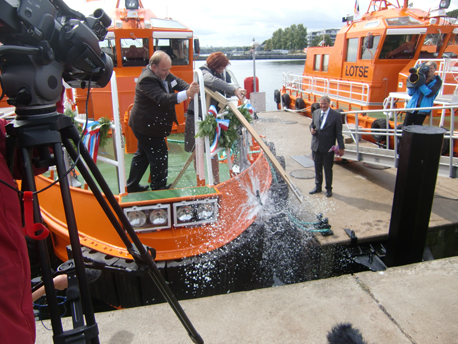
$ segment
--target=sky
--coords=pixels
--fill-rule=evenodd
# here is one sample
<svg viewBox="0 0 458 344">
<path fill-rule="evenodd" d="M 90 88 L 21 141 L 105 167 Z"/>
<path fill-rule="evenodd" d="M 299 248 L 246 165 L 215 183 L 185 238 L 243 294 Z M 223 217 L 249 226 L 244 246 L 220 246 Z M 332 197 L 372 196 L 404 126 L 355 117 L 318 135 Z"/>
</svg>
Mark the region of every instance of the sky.
<svg viewBox="0 0 458 344">
<path fill-rule="evenodd" d="M 202 47 L 237 46 L 249 46 L 254 39 L 260 43 L 272 37 L 273 32 L 280 28 L 284 29 L 294 24 L 302 24 L 306 27 L 308 32 L 329 28 L 342 28 L 342 17 L 354 14 L 354 0 L 288 1 L 251 0 L 233 0 L 229 2 L 210 0 L 189 1 L 181 0 L 142 0 L 143 6 L 153 11 L 158 18 L 170 17 L 181 22 L 194 31 L 194 36 L 198 37 Z M 85 15 L 89 15 L 97 8 L 103 8 L 107 13 L 116 6 L 116 0 L 100 0 L 88 2 L 84 0 L 66 0 L 67 5 Z M 409 0 L 413 7 L 427 10 L 438 6 L 439 0 Z M 359 0 L 360 14 L 365 13 L 371 0 Z M 458 8 L 452 3 L 449 10 Z M 404 0 L 399 0 L 402 7 Z M 395 4 L 396 0 L 392 0 Z"/>
</svg>

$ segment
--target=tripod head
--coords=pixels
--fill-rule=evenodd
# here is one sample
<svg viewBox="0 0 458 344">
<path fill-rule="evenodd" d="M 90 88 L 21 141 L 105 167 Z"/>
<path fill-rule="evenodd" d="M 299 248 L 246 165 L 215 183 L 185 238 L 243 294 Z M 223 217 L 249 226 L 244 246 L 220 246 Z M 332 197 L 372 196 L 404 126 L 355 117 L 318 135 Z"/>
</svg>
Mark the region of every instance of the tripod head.
<svg viewBox="0 0 458 344">
<path fill-rule="evenodd" d="M 55 103 L 60 99 L 62 91 L 62 78 L 72 87 L 78 87 L 85 88 L 90 80 L 94 87 L 103 87 L 107 85 L 111 77 L 113 66 L 111 58 L 103 52 L 97 42 L 103 40 L 107 33 L 107 27 L 111 25 L 111 20 L 102 9 L 97 9 L 92 16 L 86 17 L 82 14 L 69 8 L 63 0 L 6 0 L 0 2 L 0 42 L 4 45 L 0 46 L 0 79 L 2 90 L 1 100 L 5 94 L 9 97 L 8 104 L 15 106 L 18 115 L 46 114 L 55 111 Z"/>
</svg>

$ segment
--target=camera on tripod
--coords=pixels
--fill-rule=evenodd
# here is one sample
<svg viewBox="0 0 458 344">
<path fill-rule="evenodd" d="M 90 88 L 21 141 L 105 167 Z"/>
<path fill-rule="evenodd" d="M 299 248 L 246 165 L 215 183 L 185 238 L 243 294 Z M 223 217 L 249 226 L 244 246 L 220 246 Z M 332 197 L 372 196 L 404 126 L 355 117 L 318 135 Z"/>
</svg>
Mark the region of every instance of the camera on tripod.
<svg viewBox="0 0 458 344">
<path fill-rule="evenodd" d="M 425 84 L 426 80 L 426 75 L 429 71 L 429 65 L 428 67 L 425 62 L 415 67 L 413 67 L 409 69 L 409 73 L 411 73 L 407 79 L 407 87 L 413 88 L 421 86 Z"/>
<path fill-rule="evenodd" d="M 0 2 L 0 40 L 1 74 L 0 79 L 3 92 L 0 99 L 6 94 L 9 98 L 7 103 L 16 107 L 17 115 L 24 114 L 49 113 L 50 108 L 60 99 L 62 91 L 62 78 L 72 87 L 86 88 L 90 81 L 92 87 L 105 87 L 110 80 L 113 69 L 113 63 L 110 57 L 101 51 L 98 41 L 103 40 L 107 33 L 107 29 L 112 21 L 102 9 L 97 9 L 92 16 L 86 17 L 82 14 L 69 8 L 62 0 L 42 1 L 8 0 Z"/>
</svg>

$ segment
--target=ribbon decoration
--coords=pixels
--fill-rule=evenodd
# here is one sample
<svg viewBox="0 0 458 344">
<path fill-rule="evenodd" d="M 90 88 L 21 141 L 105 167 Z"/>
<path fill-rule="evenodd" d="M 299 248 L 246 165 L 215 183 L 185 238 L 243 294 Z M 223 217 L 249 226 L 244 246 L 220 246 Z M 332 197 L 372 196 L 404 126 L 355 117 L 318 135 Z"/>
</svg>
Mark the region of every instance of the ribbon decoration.
<svg viewBox="0 0 458 344">
<path fill-rule="evenodd" d="M 97 161 L 98 149 L 99 145 L 100 133 L 100 126 L 99 122 L 89 122 L 88 125 L 88 129 L 84 132 L 83 141 L 84 146 L 86 147 L 91 156 L 95 163 Z"/>
<path fill-rule="evenodd" d="M 217 146 L 221 133 L 221 129 L 226 131 L 228 130 L 230 121 L 226 119 L 216 119 L 216 123 L 217 123 L 216 127 L 216 131 L 215 135 L 214 140 L 210 148 L 211 153 L 212 153 L 216 150 Z"/>
<path fill-rule="evenodd" d="M 252 106 L 252 105 L 248 103 L 249 104 L 245 104 L 245 107 L 251 115 L 253 115 L 255 111 L 255 110 Z"/>
<path fill-rule="evenodd" d="M 229 127 L 229 123 L 230 121 L 226 119 L 217 119 L 217 110 L 215 106 L 211 105 L 207 113 L 213 115 L 216 119 L 216 130 L 214 139 L 212 144 L 210 148 L 210 152 L 212 153 L 216 150 L 217 146 L 221 133 L 221 129 L 227 131 Z"/>
<path fill-rule="evenodd" d="M 216 105 L 212 105 L 209 107 L 208 114 L 212 114 L 216 119 L 217 116 L 217 110 L 215 106 Z"/>
</svg>

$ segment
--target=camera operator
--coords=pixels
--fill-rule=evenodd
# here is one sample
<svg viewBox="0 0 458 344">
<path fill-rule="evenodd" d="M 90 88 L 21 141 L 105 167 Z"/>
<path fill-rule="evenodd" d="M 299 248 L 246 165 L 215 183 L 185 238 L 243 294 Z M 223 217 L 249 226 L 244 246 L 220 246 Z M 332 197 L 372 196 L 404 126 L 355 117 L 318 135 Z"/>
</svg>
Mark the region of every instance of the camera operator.
<svg viewBox="0 0 458 344">
<path fill-rule="evenodd" d="M 437 62 L 431 61 L 425 64 L 429 69 L 425 74 L 426 80 L 424 84 L 414 87 L 407 85 L 408 93 L 411 97 L 406 107 L 409 108 L 432 107 L 435 99 L 442 85 L 442 81 L 439 76 L 434 75 L 437 69 Z M 431 113 L 430 109 L 425 111 L 407 111 L 403 126 L 414 125 L 422 125 L 426 117 Z"/>
<path fill-rule="evenodd" d="M 35 343 L 35 323 L 32 305 L 32 300 L 30 276 L 30 267 L 26 244 L 22 230 L 21 210 L 18 195 L 15 191 L 3 183 L 0 183 L 0 287 L 1 294 L 0 301 L 0 334 L 1 342 L 6 344 Z M 5 159 L 5 121 L 0 118 L 0 179 L 14 188 L 17 187 L 7 166 Z"/>
</svg>

